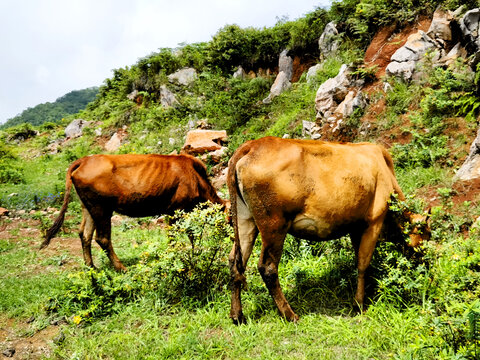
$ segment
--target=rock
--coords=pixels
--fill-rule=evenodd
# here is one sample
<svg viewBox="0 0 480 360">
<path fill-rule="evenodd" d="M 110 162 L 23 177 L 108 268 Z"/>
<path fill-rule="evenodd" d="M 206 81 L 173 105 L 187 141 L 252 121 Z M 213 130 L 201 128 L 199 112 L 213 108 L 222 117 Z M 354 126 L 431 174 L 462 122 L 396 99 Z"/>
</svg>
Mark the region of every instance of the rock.
<svg viewBox="0 0 480 360">
<path fill-rule="evenodd" d="M 3 356 L 8 357 L 13 357 L 16 351 L 14 348 L 8 348 L 2 352 Z"/>
<path fill-rule="evenodd" d="M 411 61 L 407 62 L 391 62 L 386 68 L 386 72 L 387 76 L 394 76 L 402 79 L 407 80 L 411 79 L 415 70 L 416 65 L 416 61 Z"/>
<path fill-rule="evenodd" d="M 336 26 L 335 22 L 329 22 L 325 27 L 323 32 L 318 41 L 320 53 L 320 58 L 324 59 L 333 54 L 337 51 L 340 45 L 339 33 Z"/>
<path fill-rule="evenodd" d="M 286 55 L 289 53 L 288 52 L 287 50 L 283 50 L 280 55 L 279 58 L 279 64 L 278 62 L 279 69 L 279 73 L 284 72 L 289 82 L 290 81 L 292 80 L 293 72 L 293 60 L 290 56 Z"/>
<path fill-rule="evenodd" d="M 176 83 L 183 86 L 188 86 L 192 84 L 197 78 L 197 73 L 195 69 L 193 68 L 183 68 L 173 73 L 168 76 L 168 80 L 173 83 Z"/>
<path fill-rule="evenodd" d="M 355 110 L 359 108 L 363 110 L 367 104 L 365 97 L 361 91 L 357 91 L 351 90 L 346 96 L 342 102 L 337 107 L 334 112 L 340 115 L 344 118 L 351 116 Z"/>
<path fill-rule="evenodd" d="M 174 94 L 174 93 L 167 88 L 165 84 L 160 87 L 160 101 L 161 105 L 165 108 L 175 107 L 175 106 L 179 105 L 179 103 Z"/>
<path fill-rule="evenodd" d="M 468 55 L 467 52 L 460 42 L 459 41 L 448 53 L 448 54 L 443 57 L 439 60 L 439 63 L 448 66 L 452 65 L 458 58 L 462 58 L 466 59 Z"/>
<path fill-rule="evenodd" d="M 102 134 L 102 128 L 98 128 L 96 129 L 95 130 L 95 135 L 97 136 L 101 136 Z"/>
<path fill-rule="evenodd" d="M 68 138 L 73 138 L 80 137 L 82 134 L 84 126 L 85 128 L 89 123 L 89 122 L 82 119 L 74 119 L 65 129 L 65 136 Z"/>
<path fill-rule="evenodd" d="M 105 145 L 105 150 L 109 151 L 110 152 L 114 152 L 118 150 L 121 145 L 121 138 L 118 134 L 117 132 L 115 133 L 114 133 L 110 139 Z"/>
<path fill-rule="evenodd" d="M 213 185 L 215 189 L 219 189 L 226 185 L 227 181 L 228 168 L 225 168 L 216 176 L 212 179 L 212 185 Z"/>
<path fill-rule="evenodd" d="M 317 118 L 328 117 L 332 109 L 335 108 L 344 99 L 348 92 L 348 88 L 350 85 L 350 80 L 347 75 L 348 66 L 344 64 L 340 69 L 336 77 L 329 79 L 322 84 L 317 91 L 315 101 L 315 107 L 317 111 Z"/>
<path fill-rule="evenodd" d="M 386 68 L 386 74 L 390 76 L 395 76 L 407 81 L 411 79 L 415 71 L 416 65 L 424 56 L 429 49 L 436 49 L 435 42 L 423 31 L 419 30 L 418 32 L 409 36 L 405 45 L 400 48 L 392 55 L 390 64 Z"/>
<path fill-rule="evenodd" d="M 227 141 L 227 134 L 225 130 L 220 131 L 210 130 L 192 130 L 187 133 L 186 140 L 184 146 L 182 147 L 182 151 L 192 154 L 202 154 L 206 152 L 210 152 L 222 149 L 222 142 Z"/>
<path fill-rule="evenodd" d="M 470 180 L 480 178 L 480 127 L 477 133 L 477 135 L 470 148 L 469 154 L 466 159 L 464 163 L 461 167 L 456 173 L 455 178 L 461 180 Z"/>
<path fill-rule="evenodd" d="M 222 159 L 225 155 L 227 151 L 227 148 L 222 146 L 221 149 L 216 150 L 208 153 L 206 153 L 201 156 L 201 160 L 205 162 L 210 158 L 210 160 L 216 163 L 220 163 Z"/>
<path fill-rule="evenodd" d="M 281 94 L 282 92 L 291 87 L 291 84 L 286 73 L 282 70 L 277 76 L 270 90 L 270 95 L 269 93 L 268 97 L 263 100 L 263 103 L 268 104 L 273 100 L 273 98 Z"/>
<path fill-rule="evenodd" d="M 238 78 L 244 80 L 247 75 L 242 66 L 240 65 L 233 75 L 234 78 Z"/>
<path fill-rule="evenodd" d="M 436 40 L 440 40 L 443 42 L 448 41 L 448 42 L 452 40 L 452 36 L 451 23 L 454 20 L 453 15 L 450 11 L 439 8 L 434 13 L 432 21 L 430 26 L 426 34 L 432 39 Z"/>
<path fill-rule="evenodd" d="M 127 99 L 128 99 L 132 101 L 136 101 L 136 97 L 137 98 L 139 94 L 138 90 L 135 90 L 133 91 L 127 95 Z"/>
<path fill-rule="evenodd" d="M 314 138 L 315 135 L 319 134 L 320 130 L 320 127 L 314 122 L 303 120 L 302 123 L 302 135 L 305 139 L 307 137 Z"/>
<path fill-rule="evenodd" d="M 5 208 L 1 207 L 0 208 L 0 217 L 3 216 L 8 216 L 9 214 L 9 210 Z"/>
<path fill-rule="evenodd" d="M 307 83 L 312 84 L 314 83 L 316 79 L 317 73 L 321 70 L 322 66 L 321 64 L 316 64 L 308 69 L 307 73 L 306 78 Z"/>
</svg>

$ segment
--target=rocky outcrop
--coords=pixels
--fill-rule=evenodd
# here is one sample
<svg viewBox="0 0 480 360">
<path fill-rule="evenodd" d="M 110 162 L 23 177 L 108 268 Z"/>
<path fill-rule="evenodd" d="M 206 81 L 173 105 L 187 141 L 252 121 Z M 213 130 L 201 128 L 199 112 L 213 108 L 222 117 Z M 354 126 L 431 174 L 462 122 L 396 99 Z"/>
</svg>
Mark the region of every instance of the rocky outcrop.
<svg viewBox="0 0 480 360">
<path fill-rule="evenodd" d="M 203 154 L 207 152 L 213 152 L 222 149 L 222 144 L 228 139 L 227 134 L 225 130 L 220 131 L 212 130 L 192 130 L 187 133 L 185 144 L 182 148 L 182 152 L 193 154 Z"/>
<path fill-rule="evenodd" d="M 105 145 L 105 150 L 109 151 L 110 152 L 115 152 L 120 148 L 122 140 L 121 136 L 116 132 L 112 136 L 109 140 Z"/>
<path fill-rule="evenodd" d="M 417 33 L 410 35 L 405 45 L 398 49 L 391 58 L 391 62 L 386 69 L 386 74 L 390 76 L 395 76 L 407 80 L 411 80 L 415 71 L 418 62 L 423 58 L 427 51 L 436 49 L 435 42 L 424 32 L 420 30 Z"/>
<path fill-rule="evenodd" d="M 321 69 L 322 68 L 322 64 L 317 64 L 315 65 L 310 67 L 307 72 L 306 79 L 306 80 L 308 84 L 312 84 L 315 83 L 316 78 L 317 74 Z"/>
<path fill-rule="evenodd" d="M 289 55 L 288 57 L 288 52 L 287 50 L 283 50 L 280 55 L 279 58 L 279 62 L 278 64 L 279 68 L 279 72 L 284 72 L 288 80 L 288 81 L 292 81 L 293 71 L 293 60 Z"/>
<path fill-rule="evenodd" d="M 337 51 L 340 45 L 339 33 L 335 22 L 331 22 L 326 25 L 324 30 L 318 41 L 321 59 L 324 59 L 333 54 Z"/>
<path fill-rule="evenodd" d="M 172 83 L 173 83 L 184 86 L 189 86 L 198 78 L 197 73 L 195 69 L 193 68 L 183 68 L 169 75 L 168 76 L 168 80 Z"/>
<path fill-rule="evenodd" d="M 89 123 L 89 122 L 82 119 L 74 119 L 65 129 L 65 136 L 68 138 L 74 138 L 79 137 L 81 136 L 83 132 L 83 128 L 85 128 Z"/>
<path fill-rule="evenodd" d="M 476 138 L 473 142 L 470 148 L 469 154 L 463 165 L 461 167 L 457 172 L 455 178 L 459 180 L 471 180 L 475 179 L 480 178 L 480 130 L 479 128 Z"/>
<path fill-rule="evenodd" d="M 180 104 L 176 98 L 174 93 L 168 89 L 166 85 L 162 85 L 160 88 L 160 101 L 161 105 L 165 108 L 175 107 L 176 106 Z"/>
<path fill-rule="evenodd" d="M 240 65 L 234 73 L 233 76 L 235 78 L 242 79 L 242 80 L 246 78 L 247 75 L 242 66 Z"/>
<path fill-rule="evenodd" d="M 275 97 L 279 95 L 284 91 L 290 88 L 291 87 L 291 83 L 288 79 L 288 75 L 283 71 L 281 71 L 277 76 L 270 90 L 270 94 L 262 102 L 266 104 L 271 103 L 271 102 Z"/>
</svg>

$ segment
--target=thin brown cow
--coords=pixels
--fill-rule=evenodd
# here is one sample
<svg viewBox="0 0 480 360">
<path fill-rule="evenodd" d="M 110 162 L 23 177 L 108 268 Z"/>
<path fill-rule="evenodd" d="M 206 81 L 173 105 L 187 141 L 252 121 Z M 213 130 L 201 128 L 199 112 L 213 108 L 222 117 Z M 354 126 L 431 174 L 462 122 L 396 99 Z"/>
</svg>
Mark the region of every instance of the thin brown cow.
<svg viewBox="0 0 480 360">
<path fill-rule="evenodd" d="M 60 213 L 52 226 L 47 232 L 41 248 L 46 247 L 63 223 L 70 197 L 72 182 L 82 204 L 83 217 L 79 234 L 82 242 L 83 254 L 86 265 L 94 267 L 91 252 L 91 243 L 94 231 L 96 230 L 96 241 L 107 254 L 116 271 L 126 269 L 114 252 L 111 241 L 111 217 L 114 211 L 132 217 L 139 217 L 166 214 L 171 214 L 178 209 L 191 210 L 200 203 L 208 201 L 213 203 L 225 205 L 223 200 L 218 195 L 208 179 L 205 165 L 199 160 L 189 155 L 92 155 L 79 159 L 72 163 L 67 172 L 65 197 Z"/>
<path fill-rule="evenodd" d="M 358 273 L 358 280 L 355 299 L 359 306 L 363 305 L 365 292 L 364 281 L 365 271 L 369 265 L 389 207 L 388 202 L 394 192 L 401 201 L 405 199 L 395 177 L 392 159 L 383 147 L 369 143 L 349 144 L 331 143 L 319 141 L 284 139 L 267 137 L 247 142 L 237 149 L 230 161 L 227 181 L 230 194 L 232 217 L 235 233 L 235 241 L 229 258 L 233 281 L 233 289 L 230 316 L 236 324 L 245 321 L 242 311 L 241 290 L 245 280 L 244 272 L 258 233 L 261 233 L 262 245 L 258 266 L 259 271 L 281 315 L 292 322 L 298 320 L 298 315 L 292 310 L 281 289 L 278 277 L 278 268 L 287 232 L 301 238 L 316 241 L 333 239 L 349 234 L 356 254 Z M 414 225 L 410 235 L 410 245 L 415 246 L 430 236 L 425 217 L 407 213 L 405 218 Z"/>
</svg>

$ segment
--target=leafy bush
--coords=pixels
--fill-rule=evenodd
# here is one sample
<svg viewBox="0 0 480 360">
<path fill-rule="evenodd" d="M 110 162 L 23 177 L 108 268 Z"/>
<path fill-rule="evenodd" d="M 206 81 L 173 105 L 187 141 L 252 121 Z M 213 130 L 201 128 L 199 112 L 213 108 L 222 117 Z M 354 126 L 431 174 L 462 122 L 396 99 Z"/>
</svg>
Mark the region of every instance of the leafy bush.
<svg viewBox="0 0 480 360">
<path fill-rule="evenodd" d="M 165 302 L 176 303 L 181 302 L 198 304 L 206 301 L 218 291 L 225 288 L 229 281 L 228 262 L 226 258 L 231 244 L 232 228 L 227 224 L 225 214 L 219 206 L 206 203 L 198 206 L 191 212 L 177 211 L 171 219 L 172 225 L 167 228 L 167 237 L 163 236 L 155 242 L 145 242 L 139 263 L 130 267 L 126 273 L 116 273 L 107 267 L 99 270 L 91 269 L 72 274 L 64 285 L 64 290 L 60 295 L 49 300 L 47 306 L 47 310 L 69 316 L 74 315 L 73 321 L 77 323 L 91 321 L 95 318 L 106 316 L 117 312 L 123 308 L 125 304 L 144 296 L 160 297 Z"/>
</svg>

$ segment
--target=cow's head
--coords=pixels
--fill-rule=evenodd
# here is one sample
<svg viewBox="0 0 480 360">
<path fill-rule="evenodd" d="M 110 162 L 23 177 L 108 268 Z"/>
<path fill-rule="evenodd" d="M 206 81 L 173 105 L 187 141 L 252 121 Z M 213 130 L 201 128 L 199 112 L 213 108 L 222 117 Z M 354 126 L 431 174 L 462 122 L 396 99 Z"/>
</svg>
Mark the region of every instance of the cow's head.
<svg viewBox="0 0 480 360">
<path fill-rule="evenodd" d="M 408 211 L 404 213 L 405 221 L 402 225 L 402 229 L 405 234 L 408 235 L 409 239 L 408 245 L 411 247 L 416 247 L 422 244 L 423 241 L 427 241 L 431 238 L 430 221 L 430 209 L 425 215 L 413 213 Z"/>
</svg>

